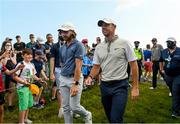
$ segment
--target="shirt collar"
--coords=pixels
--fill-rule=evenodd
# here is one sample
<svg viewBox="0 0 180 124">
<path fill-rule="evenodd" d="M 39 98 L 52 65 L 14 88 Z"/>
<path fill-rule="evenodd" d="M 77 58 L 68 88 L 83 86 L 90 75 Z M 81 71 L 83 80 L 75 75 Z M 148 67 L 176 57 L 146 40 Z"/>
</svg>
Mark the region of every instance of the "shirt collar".
<svg viewBox="0 0 180 124">
<path fill-rule="evenodd" d="M 118 39 L 118 35 L 115 35 L 112 40 L 112 42 L 113 42 Z M 107 38 L 104 39 L 105 43 L 109 43 L 108 42 Z"/>
</svg>

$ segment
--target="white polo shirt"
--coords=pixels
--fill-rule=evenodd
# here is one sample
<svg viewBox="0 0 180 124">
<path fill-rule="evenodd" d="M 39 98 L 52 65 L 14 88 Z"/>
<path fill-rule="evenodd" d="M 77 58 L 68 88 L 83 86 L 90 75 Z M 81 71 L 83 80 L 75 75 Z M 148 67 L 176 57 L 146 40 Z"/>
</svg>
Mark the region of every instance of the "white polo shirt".
<svg viewBox="0 0 180 124">
<path fill-rule="evenodd" d="M 96 48 L 94 55 L 93 64 L 95 64 L 100 65 L 100 66 L 102 70 L 102 81 L 123 80 L 122 79 L 128 78 L 127 70 L 128 62 L 134 61 L 138 59 L 137 58 L 134 52 L 133 47 L 128 41 L 121 39 L 117 38 L 112 42 L 110 43 L 105 41 L 98 45 Z"/>
</svg>

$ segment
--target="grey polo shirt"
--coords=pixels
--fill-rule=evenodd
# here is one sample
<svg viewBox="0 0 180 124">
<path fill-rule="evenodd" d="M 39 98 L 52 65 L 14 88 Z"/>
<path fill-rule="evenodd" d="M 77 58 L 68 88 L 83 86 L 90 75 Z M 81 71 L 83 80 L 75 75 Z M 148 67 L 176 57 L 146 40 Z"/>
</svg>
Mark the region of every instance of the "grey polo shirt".
<svg viewBox="0 0 180 124">
<path fill-rule="evenodd" d="M 61 71 L 61 75 L 66 76 L 72 76 L 74 75 L 75 67 L 75 60 L 76 58 L 81 59 L 83 58 L 84 52 L 83 46 L 81 42 L 80 42 L 75 39 L 74 38 L 74 42 L 73 40 L 72 42 L 68 47 L 66 43 L 61 47 L 60 51 L 60 55 Z"/>
<path fill-rule="evenodd" d="M 161 53 L 163 50 L 163 49 L 162 45 L 158 44 L 157 45 L 152 47 L 151 52 L 152 50 L 152 61 L 159 61 L 161 54 Z"/>
<path fill-rule="evenodd" d="M 134 52 L 133 47 L 129 42 L 118 38 L 112 42 L 109 46 L 109 49 L 108 46 L 109 42 L 103 41 L 105 42 L 103 42 L 97 46 L 94 55 L 93 64 L 95 64 L 100 65 L 100 66 L 102 70 L 102 81 L 123 80 L 122 79 L 128 78 L 127 70 L 128 62 L 134 61 L 138 59 L 137 58 Z"/>
</svg>

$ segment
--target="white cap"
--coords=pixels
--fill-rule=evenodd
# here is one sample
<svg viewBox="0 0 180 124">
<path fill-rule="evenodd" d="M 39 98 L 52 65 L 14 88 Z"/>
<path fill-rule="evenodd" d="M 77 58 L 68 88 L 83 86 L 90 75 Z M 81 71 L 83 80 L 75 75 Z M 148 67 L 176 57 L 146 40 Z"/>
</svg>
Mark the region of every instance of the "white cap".
<svg viewBox="0 0 180 124">
<path fill-rule="evenodd" d="M 41 43 L 42 44 L 44 40 L 40 37 L 36 37 L 38 38 L 36 39 L 38 43 Z"/>
<path fill-rule="evenodd" d="M 75 28 L 73 24 L 71 23 L 66 23 L 62 25 L 61 26 L 58 30 L 59 31 L 67 31 L 71 30 L 75 32 Z"/>
<path fill-rule="evenodd" d="M 116 25 L 115 21 L 109 18 L 104 18 L 103 20 L 99 20 L 98 22 L 98 26 L 101 27 L 103 23 L 112 24 L 114 24 L 116 27 Z"/>
<path fill-rule="evenodd" d="M 173 37 L 169 37 L 166 41 L 176 42 L 176 39 Z"/>
</svg>

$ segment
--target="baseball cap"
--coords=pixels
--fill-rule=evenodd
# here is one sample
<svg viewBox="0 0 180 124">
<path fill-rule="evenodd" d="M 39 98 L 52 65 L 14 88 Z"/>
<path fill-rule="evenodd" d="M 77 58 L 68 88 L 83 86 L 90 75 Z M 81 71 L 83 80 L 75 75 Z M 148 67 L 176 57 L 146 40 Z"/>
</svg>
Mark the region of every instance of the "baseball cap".
<svg viewBox="0 0 180 124">
<path fill-rule="evenodd" d="M 88 43 L 88 39 L 82 39 L 82 41 L 83 45 L 84 43 Z"/>
<path fill-rule="evenodd" d="M 172 42 L 176 42 L 176 39 L 173 37 L 169 37 L 166 41 L 166 42 L 171 41 Z"/>
<path fill-rule="evenodd" d="M 42 44 L 44 40 L 40 37 L 36 37 L 38 38 L 36 39 L 38 43 Z"/>
<path fill-rule="evenodd" d="M 116 27 L 116 25 L 115 21 L 109 18 L 105 18 L 103 19 L 98 21 L 98 26 L 101 27 L 103 23 L 110 24 L 114 24 Z"/>
<path fill-rule="evenodd" d="M 35 53 L 37 55 L 41 55 L 39 56 L 43 55 L 42 51 L 38 50 L 36 50 Z"/>
<path fill-rule="evenodd" d="M 12 38 L 8 37 L 7 38 L 6 36 L 5 41 L 12 41 Z"/>
<path fill-rule="evenodd" d="M 70 30 L 75 32 L 75 28 L 73 24 L 68 22 L 69 23 L 64 23 L 63 26 L 62 24 L 58 30 L 59 31 L 69 31 Z"/>
</svg>

